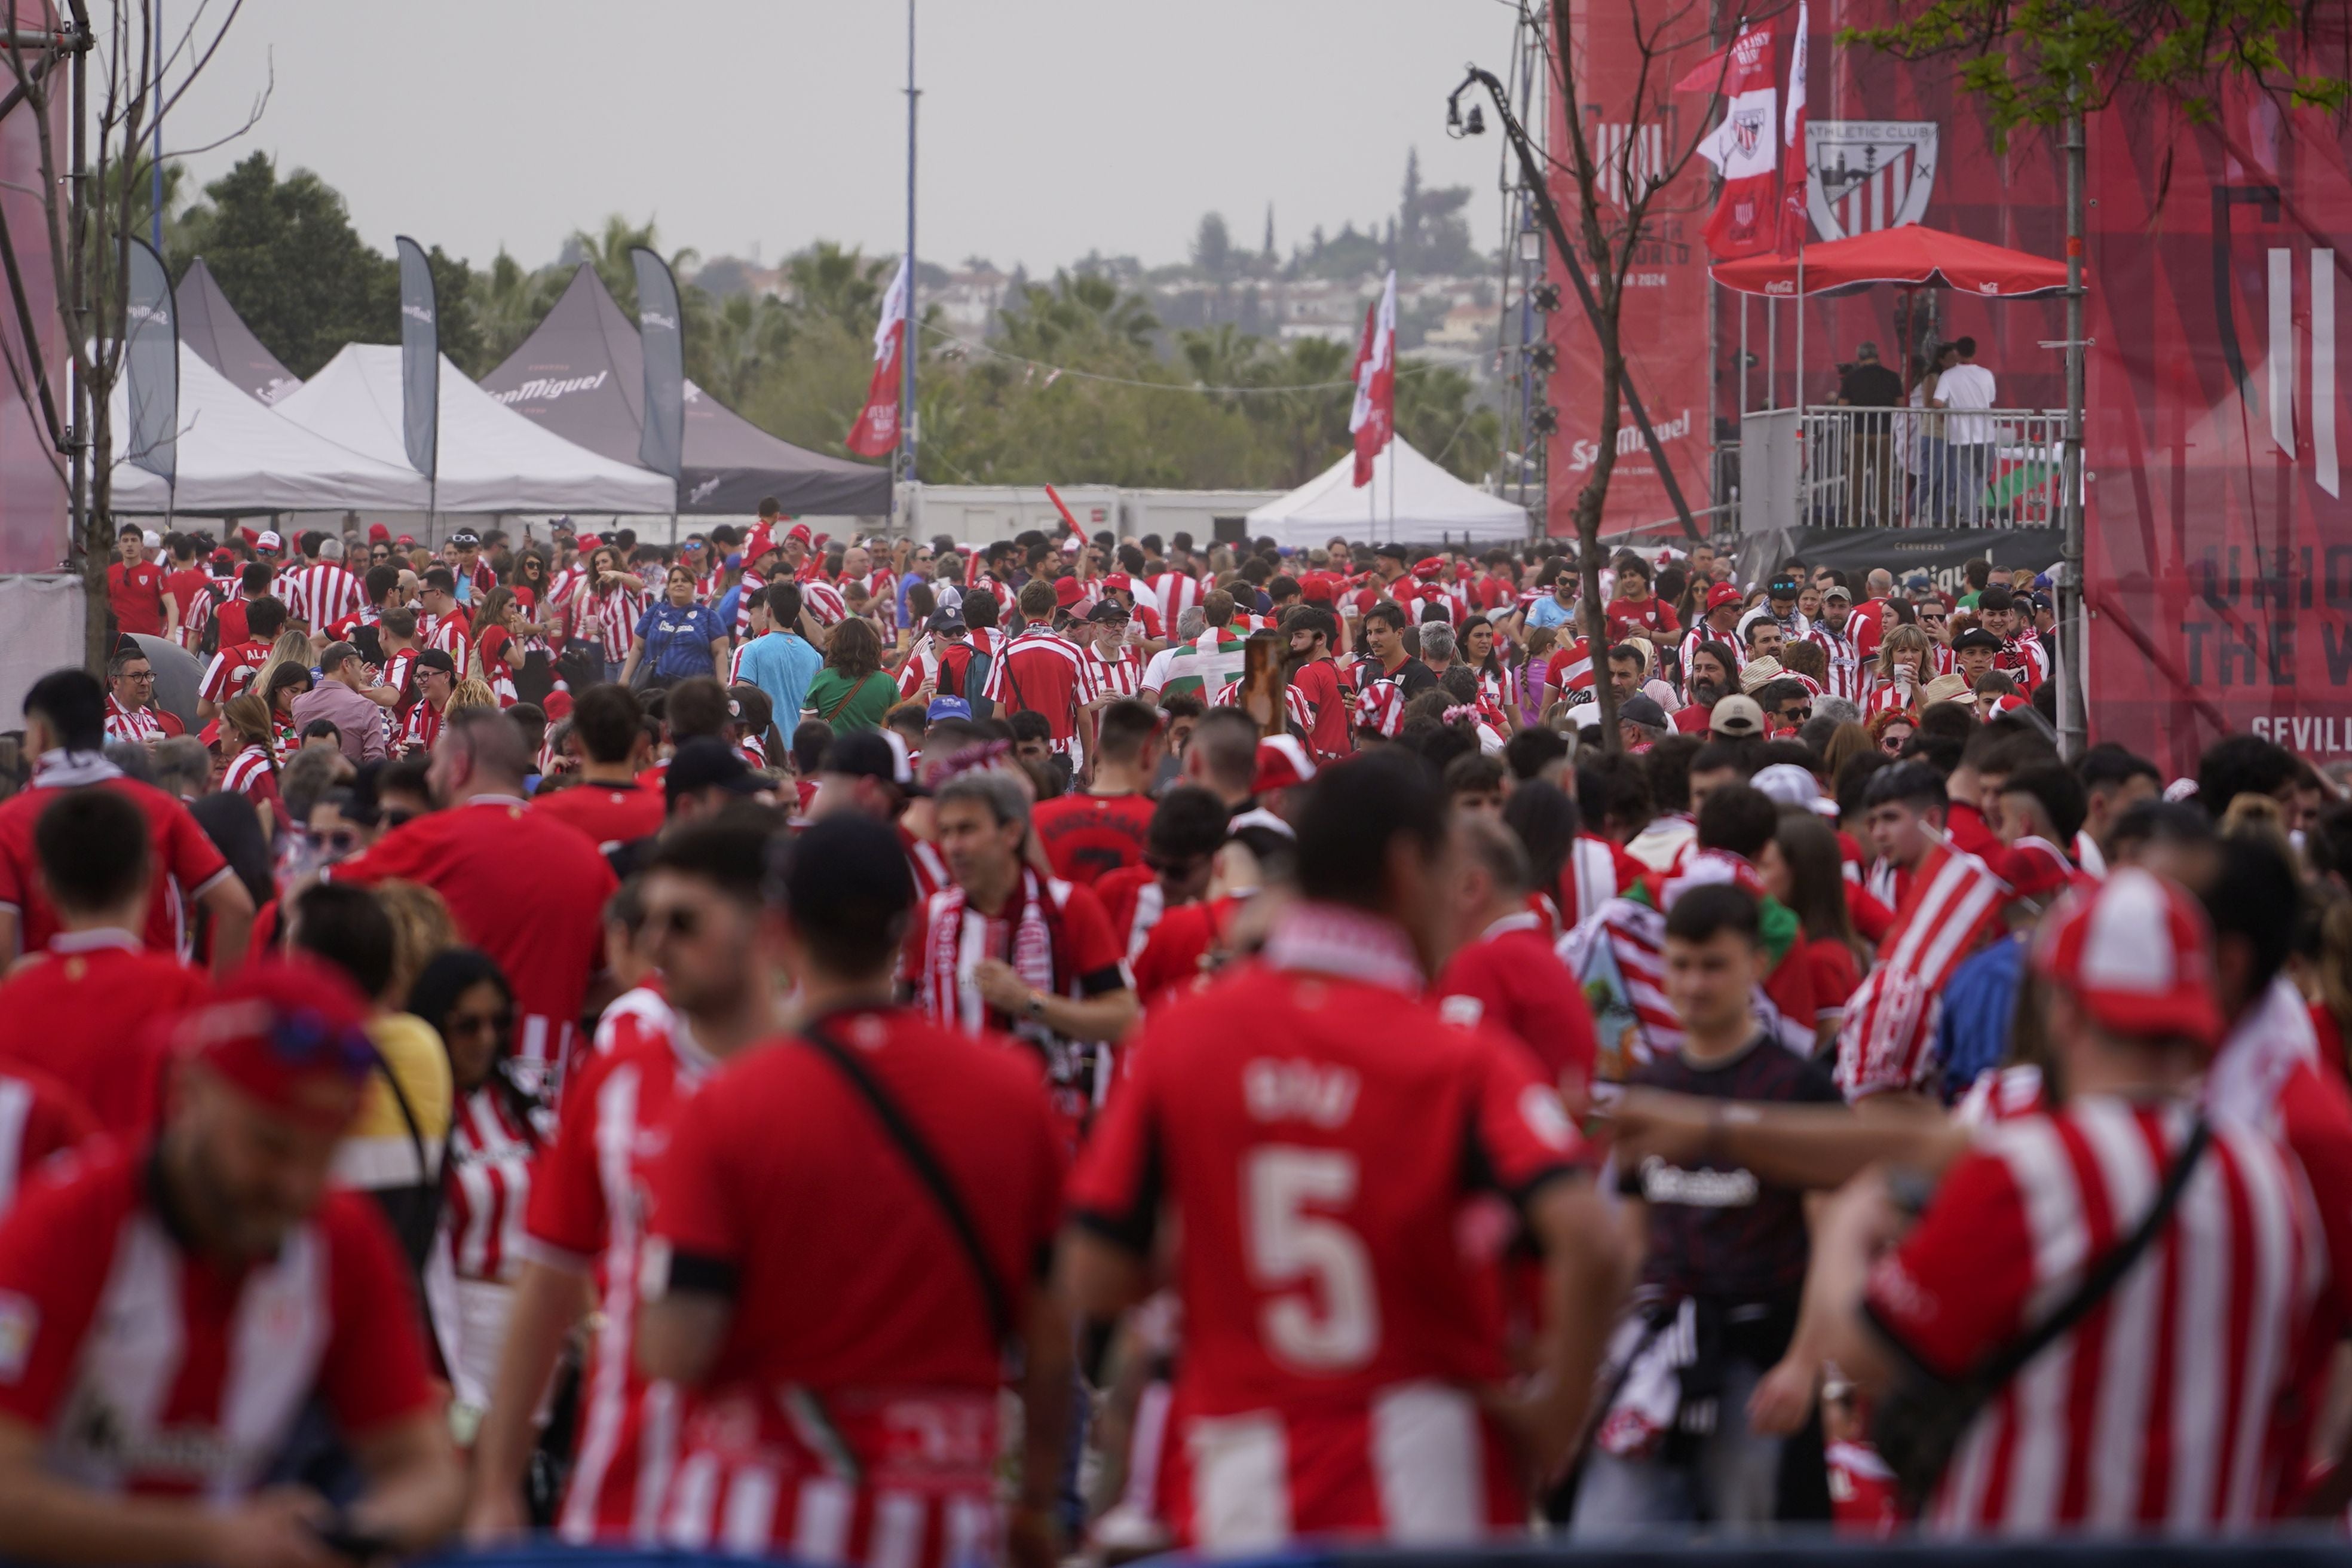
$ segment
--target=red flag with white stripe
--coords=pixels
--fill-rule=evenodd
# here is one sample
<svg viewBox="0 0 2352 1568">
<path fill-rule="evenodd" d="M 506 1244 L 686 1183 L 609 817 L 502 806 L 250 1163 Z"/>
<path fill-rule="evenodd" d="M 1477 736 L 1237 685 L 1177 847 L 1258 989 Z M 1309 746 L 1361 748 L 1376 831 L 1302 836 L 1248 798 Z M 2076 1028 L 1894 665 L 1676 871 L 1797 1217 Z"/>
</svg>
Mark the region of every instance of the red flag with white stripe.
<svg viewBox="0 0 2352 1568">
<path fill-rule="evenodd" d="M 1839 1039 L 1835 1079 L 1849 1100 L 1919 1089 L 1927 1084 L 1934 1069 L 1930 1050 L 1942 991 L 1958 964 L 1976 951 L 1983 938 L 1999 931 L 2010 888 L 1984 861 L 1945 840 L 1939 842 L 1917 866 L 1909 893 L 1879 948 L 1878 963 L 1850 999 Z"/>
<path fill-rule="evenodd" d="M 1697 151 L 1716 167 L 1724 179 L 1717 205 L 1703 231 L 1710 256 L 1718 260 L 1759 254 L 1771 247 L 1777 232 L 1776 201 L 1780 146 L 1773 24 L 1769 22 L 1744 28 L 1731 46 L 1731 60 L 1719 91 L 1727 100 L 1726 117 L 1715 132 L 1699 143 Z"/>
<path fill-rule="evenodd" d="M 1806 0 L 1800 0 L 1791 49 L 1790 82 L 1783 121 L 1781 196 L 1777 227 L 1776 250 L 1782 256 L 1797 256 L 1805 242 L 1808 223 L 1808 150 L 1806 145 L 1808 9 Z"/>
<path fill-rule="evenodd" d="M 1355 447 L 1353 484 L 1360 488 L 1371 480 L 1378 453 L 1388 445 L 1394 433 L 1394 342 L 1396 323 L 1396 274 L 1390 271 L 1379 304 L 1370 309 L 1355 369 L 1356 393 L 1349 423 Z"/>
<path fill-rule="evenodd" d="M 904 360 L 908 346 L 908 311 L 910 297 L 909 259 L 904 257 L 885 300 L 875 336 L 875 360 L 866 402 L 845 443 L 849 450 L 868 457 L 887 456 L 898 445 L 901 385 Z"/>
</svg>

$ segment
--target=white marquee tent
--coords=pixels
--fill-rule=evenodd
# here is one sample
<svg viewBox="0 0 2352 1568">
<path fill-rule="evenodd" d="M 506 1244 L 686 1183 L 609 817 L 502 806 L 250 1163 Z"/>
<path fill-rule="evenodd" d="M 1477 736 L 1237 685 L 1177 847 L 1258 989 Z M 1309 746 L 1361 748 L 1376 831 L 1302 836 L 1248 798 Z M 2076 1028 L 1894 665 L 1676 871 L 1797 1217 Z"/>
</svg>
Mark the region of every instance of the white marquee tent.
<svg viewBox="0 0 2352 1568">
<path fill-rule="evenodd" d="M 1525 540 L 1529 523 L 1525 508 L 1467 485 L 1442 468 L 1398 437 L 1378 456 L 1370 482 L 1360 489 L 1353 484 L 1354 458 L 1352 452 L 1302 487 L 1248 513 L 1245 525 L 1251 539 L 1270 537 L 1282 546 L 1319 547 L 1335 536 L 1363 543 L 1463 542 L 1475 544 L 1508 543 Z"/>
<path fill-rule="evenodd" d="M 439 361 L 438 473 L 433 508 L 440 512 L 574 511 L 617 514 L 659 514 L 674 510 L 674 485 L 666 476 L 618 462 L 569 441 L 498 401 L 467 377 L 444 354 Z M 401 350 L 394 345 L 349 344 L 314 375 L 273 405 L 275 411 L 320 437 L 405 468 Z"/>
<path fill-rule="evenodd" d="M 428 509 L 427 483 L 404 462 L 394 465 L 310 432 L 234 385 L 186 343 L 181 344 L 174 486 L 120 458 L 112 475 L 114 510 L 132 514 L 190 513 L 220 515 L 349 510 L 415 512 Z M 131 429 L 127 376 L 118 379 L 111 395 L 112 427 L 120 438 Z"/>
</svg>

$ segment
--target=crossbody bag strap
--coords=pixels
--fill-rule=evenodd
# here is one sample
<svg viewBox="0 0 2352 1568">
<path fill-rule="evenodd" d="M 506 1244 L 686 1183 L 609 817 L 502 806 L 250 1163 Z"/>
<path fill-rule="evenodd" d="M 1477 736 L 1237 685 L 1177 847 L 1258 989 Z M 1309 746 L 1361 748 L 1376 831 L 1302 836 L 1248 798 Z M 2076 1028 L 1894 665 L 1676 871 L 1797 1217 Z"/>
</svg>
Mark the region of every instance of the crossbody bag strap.
<svg viewBox="0 0 2352 1568">
<path fill-rule="evenodd" d="M 801 1037 L 831 1063 L 861 1096 L 921 1183 L 952 1232 L 971 1269 L 983 1298 L 995 1343 L 1008 1350 L 1012 1344 L 1013 1325 L 1005 1291 L 969 1212 L 943 1167 L 901 1110 L 858 1061 L 818 1023 L 803 1027 Z"/>
<path fill-rule="evenodd" d="M 2131 1235 L 2098 1260 L 2067 1300 L 2035 1327 L 1989 1359 L 1969 1380 L 1984 1397 L 1992 1395 L 2112 1292 L 2168 1224 L 2210 1141 L 2210 1126 L 2200 1115 L 2168 1173 L 2153 1205 Z"/>
</svg>

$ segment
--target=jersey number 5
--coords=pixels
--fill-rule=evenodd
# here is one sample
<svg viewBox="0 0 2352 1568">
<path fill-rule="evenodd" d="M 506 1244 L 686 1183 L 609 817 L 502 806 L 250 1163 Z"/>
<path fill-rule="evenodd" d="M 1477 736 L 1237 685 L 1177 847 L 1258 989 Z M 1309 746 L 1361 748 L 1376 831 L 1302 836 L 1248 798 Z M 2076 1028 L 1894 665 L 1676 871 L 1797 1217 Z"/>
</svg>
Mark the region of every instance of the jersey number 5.
<svg viewBox="0 0 2352 1568">
<path fill-rule="evenodd" d="M 1357 1194 L 1357 1157 L 1345 1152 L 1274 1145 L 1255 1149 L 1243 1159 L 1249 1262 L 1254 1282 L 1264 1289 L 1286 1291 L 1263 1301 L 1259 1316 L 1262 1337 L 1273 1358 L 1301 1372 L 1325 1373 L 1351 1371 L 1370 1361 L 1380 1342 L 1379 1308 L 1370 1259 L 1358 1233 L 1327 1214 L 1308 1212 L 1308 1205 L 1344 1209 Z"/>
</svg>

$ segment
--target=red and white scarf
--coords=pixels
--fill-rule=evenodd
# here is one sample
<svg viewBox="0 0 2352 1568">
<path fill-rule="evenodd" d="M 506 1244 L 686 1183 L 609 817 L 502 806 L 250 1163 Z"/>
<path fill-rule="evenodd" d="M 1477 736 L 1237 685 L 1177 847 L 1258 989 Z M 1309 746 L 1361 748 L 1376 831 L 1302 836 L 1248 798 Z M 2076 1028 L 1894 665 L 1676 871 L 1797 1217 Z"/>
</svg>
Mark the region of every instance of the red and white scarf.
<svg viewBox="0 0 2352 1568">
<path fill-rule="evenodd" d="M 999 919 L 971 909 L 964 889 L 951 885 L 931 898 L 921 1000 L 924 1009 L 936 1022 L 976 1036 L 992 1027 L 1035 1037 L 1041 1027 L 1029 1019 L 1015 1020 L 999 1013 L 992 1021 L 974 975 L 981 962 L 992 957 L 1003 959 L 1028 986 L 1045 994 L 1057 994 L 1050 903 L 1057 909 L 1068 885 L 1041 879 L 1034 869 L 1024 868 L 1012 907 Z"/>
</svg>

